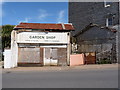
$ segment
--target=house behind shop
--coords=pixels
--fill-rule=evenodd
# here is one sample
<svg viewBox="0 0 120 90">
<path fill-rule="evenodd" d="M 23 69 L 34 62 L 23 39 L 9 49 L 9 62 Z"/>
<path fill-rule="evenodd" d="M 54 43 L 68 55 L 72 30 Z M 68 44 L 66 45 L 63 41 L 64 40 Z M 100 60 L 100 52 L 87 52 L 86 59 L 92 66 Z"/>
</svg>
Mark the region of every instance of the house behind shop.
<svg viewBox="0 0 120 90">
<path fill-rule="evenodd" d="M 118 41 L 117 36 L 118 36 L 117 32 L 119 29 L 114 28 L 114 26 L 118 26 L 119 22 L 119 3 L 117 2 L 69 2 L 69 22 L 72 23 L 75 28 L 75 30 L 72 34 L 74 40 L 73 44 L 74 42 L 75 48 L 77 44 L 77 48 L 73 49 L 73 53 L 85 53 L 85 56 L 88 57 L 86 60 L 86 61 L 88 60 L 87 64 L 88 63 L 115 63 L 119 61 L 117 61 L 118 51 L 117 53 L 118 47 Z M 89 62 L 89 59 L 92 61 L 93 62 Z"/>
</svg>

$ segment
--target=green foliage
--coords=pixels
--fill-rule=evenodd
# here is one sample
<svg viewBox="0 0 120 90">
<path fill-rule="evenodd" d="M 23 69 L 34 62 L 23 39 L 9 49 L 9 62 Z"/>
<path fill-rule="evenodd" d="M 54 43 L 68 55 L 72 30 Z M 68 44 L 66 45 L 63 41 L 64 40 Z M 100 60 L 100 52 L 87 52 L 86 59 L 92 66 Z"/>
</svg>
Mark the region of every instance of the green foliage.
<svg viewBox="0 0 120 90">
<path fill-rule="evenodd" d="M 2 49 L 6 48 L 10 48 L 11 38 L 11 33 L 15 25 L 3 25 L 2 28 L 1 32 L 2 40 Z"/>
<path fill-rule="evenodd" d="M 106 58 L 99 60 L 98 64 L 111 64 L 112 63 L 111 60 L 110 60 Z"/>
<path fill-rule="evenodd" d="M 75 37 L 71 37 L 70 39 L 71 41 L 69 42 L 73 43 L 76 43 L 76 38 Z"/>
</svg>

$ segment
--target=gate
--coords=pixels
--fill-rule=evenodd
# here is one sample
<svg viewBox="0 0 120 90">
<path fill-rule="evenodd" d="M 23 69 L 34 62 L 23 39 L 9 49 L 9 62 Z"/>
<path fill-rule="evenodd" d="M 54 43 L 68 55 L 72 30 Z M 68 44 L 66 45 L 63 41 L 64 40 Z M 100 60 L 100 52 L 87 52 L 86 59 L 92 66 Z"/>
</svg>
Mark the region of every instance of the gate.
<svg viewBox="0 0 120 90">
<path fill-rule="evenodd" d="M 94 53 L 85 53 L 85 64 L 96 64 L 96 54 Z"/>
</svg>

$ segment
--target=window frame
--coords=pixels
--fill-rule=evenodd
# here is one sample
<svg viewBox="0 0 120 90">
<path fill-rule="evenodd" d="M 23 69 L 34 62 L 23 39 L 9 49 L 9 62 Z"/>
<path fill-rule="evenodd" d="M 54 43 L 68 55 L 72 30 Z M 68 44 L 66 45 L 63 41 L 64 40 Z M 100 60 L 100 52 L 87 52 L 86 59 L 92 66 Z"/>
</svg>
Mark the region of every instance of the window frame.
<svg viewBox="0 0 120 90">
<path fill-rule="evenodd" d="M 111 6 L 111 3 L 113 2 L 109 2 L 105 0 L 104 1 L 104 7 L 106 7 L 106 8 Z"/>
<path fill-rule="evenodd" d="M 109 27 L 107 26 L 112 26 L 113 24 L 113 17 L 110 17 L 106 18 L 106 26 Z M 110 22 L 110 20 L 111 20 L 111 21 Z"/>
</svg>

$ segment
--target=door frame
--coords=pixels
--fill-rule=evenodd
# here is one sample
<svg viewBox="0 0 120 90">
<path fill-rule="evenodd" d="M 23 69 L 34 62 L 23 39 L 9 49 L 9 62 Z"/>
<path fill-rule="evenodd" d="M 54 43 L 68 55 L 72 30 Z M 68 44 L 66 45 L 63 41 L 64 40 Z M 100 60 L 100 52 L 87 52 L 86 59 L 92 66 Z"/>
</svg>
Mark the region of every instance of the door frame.
<svg viewBox="0 0 120 90">
<path fill-rule="evenodd" d="M 44 48 L 43 53 L 44 54 L 43 57 L 44 57 L 43 60 L 43 65 L 45 65 L 45 61 L 44 63 L 45 59 L 45 48 L 67 48 L 67 45 L 42 45 L 44 46 L 39 46 L 43 48 Z"/>
</svg>

